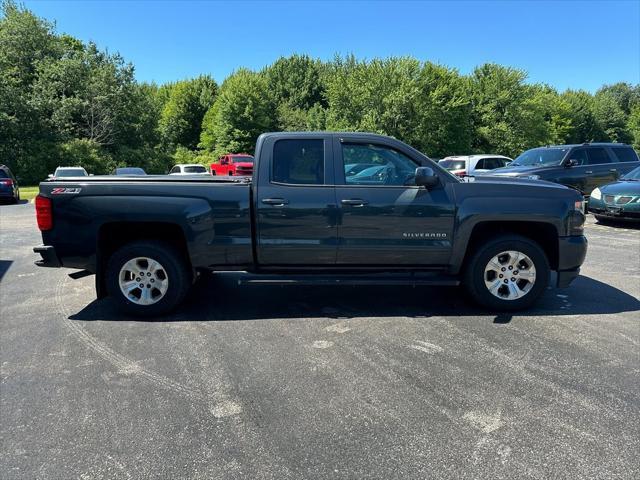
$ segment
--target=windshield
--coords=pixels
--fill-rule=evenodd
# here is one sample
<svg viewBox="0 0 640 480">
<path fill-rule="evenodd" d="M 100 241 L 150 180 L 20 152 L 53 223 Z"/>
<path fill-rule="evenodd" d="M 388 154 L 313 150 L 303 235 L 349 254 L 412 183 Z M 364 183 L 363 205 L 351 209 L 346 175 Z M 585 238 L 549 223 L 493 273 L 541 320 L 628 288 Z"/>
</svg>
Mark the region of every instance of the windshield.
<svg viewBox="0 0 640 480">
<path fill-rule="evenodd" d="M 57 169 L 55 173 L 55 177 L 71 177 L 86 176 L 87 174 L 85 170 L 81 168 L 77 168 L 71 169 L 72 168 L 68 169 Z"/>
<path fill-rule="evenodd" d="M 207 173 L 206 167 L 202 166 L 185 166 L 184 168 L 184 172 L 187 173 Z"/>
<path fill-rule="evenodd" d="M 513 161 L 509 166 L 542 166 L 559 165 L 569 149 L 567 148 L 535 148 L 524 152 Z"/>
<path fill-rule="evenodd" d="M 466 168 L 466 162 L 463 160 L 441 160 L 439 163 L 440 166 L 449 170 L 461 170 Z"/>
<path fill-rule="evenodd" d="M 345 165 L 345 175 L 350 176 L 359 173 L 368 168 L 374 167 L 377 165 L 366 163 L 359 164 L 355 163 L 357 164 L 349 164 Z"/>
<path fill-rule="evenodd" d="M 369 167 L 363 170 L 354 176 L 355 177 L 369 177 L 374 175 L 386 167 L 384 166 L 376 166 L 372 167 Z"/>
<path fill-rule="evenodd" d="M 629 180 L 640 181 L 640 168 L 639 166 L 622 177 L 625 180 Z"/>
</svg>

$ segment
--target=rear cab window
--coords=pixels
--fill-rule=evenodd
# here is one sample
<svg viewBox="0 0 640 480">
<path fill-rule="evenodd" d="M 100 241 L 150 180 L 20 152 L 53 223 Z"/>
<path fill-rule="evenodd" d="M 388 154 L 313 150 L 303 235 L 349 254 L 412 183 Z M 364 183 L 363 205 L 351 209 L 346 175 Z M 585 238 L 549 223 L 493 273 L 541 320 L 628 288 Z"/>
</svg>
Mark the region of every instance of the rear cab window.
<svg viewBox="0 0 640 480">
<path fill-rule="evenodd" d="M 271 178 L 272 183 L 296 185 L 325 185 L 325 155 L 323 139 L 283 139 L 274 142 Z"/>
<path fill-rule="evenodd" d="M 184 168 L 184 172 L 187 173 L 207 173 L 207 169 L 203 166 L 187 166 L 185 167 Z"/>
</svg>

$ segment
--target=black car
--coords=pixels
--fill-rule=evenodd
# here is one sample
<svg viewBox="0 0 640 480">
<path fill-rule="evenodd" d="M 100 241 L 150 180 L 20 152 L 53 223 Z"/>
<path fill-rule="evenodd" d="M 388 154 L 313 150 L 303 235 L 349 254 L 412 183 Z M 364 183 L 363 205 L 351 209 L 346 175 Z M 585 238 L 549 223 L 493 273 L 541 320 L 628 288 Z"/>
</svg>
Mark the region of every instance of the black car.
<svg viewBox="0 0 640 480">
<path fill-rule="evenodd" d="M 19 187 L 16 178 L 8 167 L 4 165 L 0 165 L 0 200 L 8 200 L 12 203 L 17 203 L 20 199 Z"/>
<path fill-rule="evenodd" d="M 631 146 L 619 143 L 586 143 L 582 144 L 548 146 L 527 150 L 519 156 L 507 167 L 493 170 L 486 175 L 495 176 L 505 176 L 538 180 L 544 180 L 562 184 L 573 188 L 588 196 L 593 189 L 616 180 L 640 165 L 640 161 L 637 154 Z"/>
</svg>

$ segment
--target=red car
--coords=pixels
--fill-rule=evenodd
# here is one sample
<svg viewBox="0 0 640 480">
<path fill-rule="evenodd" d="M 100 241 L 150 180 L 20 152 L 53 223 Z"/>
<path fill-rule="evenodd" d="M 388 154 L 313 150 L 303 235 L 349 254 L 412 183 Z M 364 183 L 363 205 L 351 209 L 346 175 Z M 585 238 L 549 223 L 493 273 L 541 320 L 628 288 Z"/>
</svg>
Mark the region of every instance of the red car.
<svg viewBox="0 0 640 480">
<path fill-rule="evenodd" d="M 251 176 L 253 172 L 253 167 L 254 157 L 247 154 L 225 154 L 219 158 L 219 163 L 214 163 L 210 165 L 212 175 L 223 175 Z"/>
</svg>

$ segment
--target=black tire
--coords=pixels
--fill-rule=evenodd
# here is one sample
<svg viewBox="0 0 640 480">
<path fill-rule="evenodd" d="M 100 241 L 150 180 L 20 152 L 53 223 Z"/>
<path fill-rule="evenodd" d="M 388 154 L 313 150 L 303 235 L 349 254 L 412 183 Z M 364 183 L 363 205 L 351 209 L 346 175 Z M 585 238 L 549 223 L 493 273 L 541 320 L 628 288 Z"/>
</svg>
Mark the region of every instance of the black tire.
<svg viewBox="0 0 640 480">
<path fill-rule="evenodd" d="M 468 262 L 464 275 L 464 284 L 469 294 L 474 301 L 488 309 L 502 311 L 513 311 L 526 309 L 530 307 L 537 301 L 547 288 L 549 281 L 550 269 L 548 260 L 544 251 L 537 243 L 525 237 L 514 235 L 504 235 L 491 239 L 477 249 Z M 536 279 L 528 292 L 520 298 L 509 300 L 499 298 L 490 292 L 485 283 L 485 269 L 492 258 L 501 253 L 509 250 L 523 253 L 531 259 L 536 271 Z"/>
<path fill-rule="evenodd" d="M 108 260 L 106 271 L 106 285 L 108 293 L 113 299 L 120 310 L 138 316 L 155 316 L 164 314 L 170 311 L 183 301 L 192 283 L 190 270 L 183 257 L 175 248 L 165 242 L 155 241 L 137 241 L 126 245 L 117 250 Z M 140 305 L 132 301 L 124 295 L 120 288 L 119 278 L 121 269 L 128 261 L 140 257 L 147 257 L 159 262 L 166 274 L 168 285 L 166 292 L 160 300 L 150 305 Z"/>
</svg>

